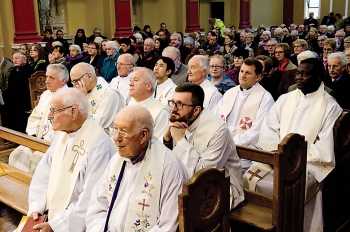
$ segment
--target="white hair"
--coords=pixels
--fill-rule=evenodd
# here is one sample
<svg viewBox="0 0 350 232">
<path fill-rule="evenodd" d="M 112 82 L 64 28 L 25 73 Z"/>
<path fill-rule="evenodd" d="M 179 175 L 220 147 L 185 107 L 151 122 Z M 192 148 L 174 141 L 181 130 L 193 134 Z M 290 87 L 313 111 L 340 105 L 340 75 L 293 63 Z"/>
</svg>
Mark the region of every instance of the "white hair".
<svg viewBox="0 0 350 232">
<path fill-rule="evenodd" d="M 347 62 L 347 60 L 346 55 L 342 52 L 335 52 L 330 54 L 329 54 L 327 58 L 328 62 L 331 58 L 339 58 L 341 60 L 342 66 L 346 66 Z"/>
<path fill-rule="evenodd" d="M 69 51 L 71 48 L 75 48 L 75 49 L 79 55 L 80 53 L 81 55 L 81 50 L 80 46 L 76 45 L 72 45 L 69 47 Z"/>
</svg>

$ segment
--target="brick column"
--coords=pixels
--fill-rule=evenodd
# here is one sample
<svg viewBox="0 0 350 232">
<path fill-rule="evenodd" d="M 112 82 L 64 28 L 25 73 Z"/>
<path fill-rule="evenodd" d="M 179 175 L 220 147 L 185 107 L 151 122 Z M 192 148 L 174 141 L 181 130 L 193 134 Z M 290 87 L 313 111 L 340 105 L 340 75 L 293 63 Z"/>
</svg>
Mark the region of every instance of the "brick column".
<svg viewBox="0 0 350 232">
<path fill-rule="evenodd" d="M 251 24 L 250 23 L 250 1 L 248 0 L 240 0 L 240 18 L 239 29 L 252 28 Z"/>
<path fill-rule="evenodd" d="M 114 37 L 128 37 L 132 35 L 131 17 L 130 8 L 130 0 L 114 0 L 115 6 L 115 18 L 116 26 L 115 30 Z"/>
<path fill-rule="evenodd" d="M 294 22 L 293 18 L 293 14 L 294 0 L 284 0 L 283 5 L 283 22 L 284 24 L 289 25 L 293 23 Z"/>
<path fill-rule="evenodd" d="M 199 4 L 198 0 L 186 0 L 186 27 L 185 32 L 188 33 L 194 32 L 196 30 L 201 30 L 199 23 Z"/>
<path fill-rule="evenodd" d="M 37 32 L 36 27 L 34 11 L 34 7 L 33 0 L 12 0 L 14 19 L 15 28 L 15 32 L 14 43 L 17 44 L 26 43 L 41 42 L 41 39 Z"/>
</svg>

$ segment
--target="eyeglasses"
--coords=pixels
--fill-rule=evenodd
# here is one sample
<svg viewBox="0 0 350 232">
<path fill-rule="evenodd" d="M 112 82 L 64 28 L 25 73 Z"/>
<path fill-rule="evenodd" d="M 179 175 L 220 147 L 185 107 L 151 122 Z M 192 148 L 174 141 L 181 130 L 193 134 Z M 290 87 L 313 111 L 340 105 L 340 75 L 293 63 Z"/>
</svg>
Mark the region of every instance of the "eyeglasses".
<svg viewBox="0 0 350 232">
<path fill-rule="evenodd" d="M 274 44 L 272 45 L 267 45 L 267 47 L 275 47 L 277 45 Z"/>
<path fill-rule="evenodd" d="M 68 106 L 63 108 L 57 109 L 55 110 L 51 108 L 49 109 L 50 111 L 53 115 L 54 116 L 56 116 L 58 112 L 61 112 L 65 110 L 66 109 L 74 107 L 72 106 Z"/>
<path fill-rule="evenodd" d="M 321 42 L 326 41 L 323 39 L 321 39 L 316 41 Z"/>
<path fill-rule="evenodd" d="M 175 106 L 178 110 L 180 110 L 184 108 L 185 107 L 191 106 L 195 106 L 197 105 L 185 104 L 181 102 L 176 102 L 172 100 L 168 100 L 168 106 L 172 107 L 171 108 Z"/>
<path fill-rule="evenodd" d="M 73 84 L 76 84 L 87 74 L 89 73 L 86 73 L 84 74 L 77 79 L 75 80 L 71 80 L 72 85 Z"/>
<path fill-rule="evenodd" d="M 115 63 L 116 67 L 117 65 L 121 66 L 132 65 L 134 64 L 126 64 L 117 62 Z"/>
<path fill-rule="evenodd" d="M 306 77 L 310 75 L 310 73 L 309 72 L 301 71 L 302 72 L 296 71 L 295 76 L 296 77 L 300 75 L 303 77 Z"/>
<path fill-rule="evenodd" d="M 117 135 L 123 138 L 127 138 L 131 136 L 133 134 L 138 133 L 136 132 L 141 132 L 143 129 L 131 132 L 129 132 L 129 133 L 118 129 L 114 129 L 113 133 L 115 134 L 113 135 Z M 144 129 L 146 129 L 145 127 Z"/>
<path fill-rule="evenodd" d="M 276 51 L 273 53 L 280 55 L 284 53 L 284 51 Z"/>
<path fill-rule="evenodd" d="M 210 69 L 219 69 L 224 68 L 224 66 L 220 66 L 210 65 Z"/>
</svg>

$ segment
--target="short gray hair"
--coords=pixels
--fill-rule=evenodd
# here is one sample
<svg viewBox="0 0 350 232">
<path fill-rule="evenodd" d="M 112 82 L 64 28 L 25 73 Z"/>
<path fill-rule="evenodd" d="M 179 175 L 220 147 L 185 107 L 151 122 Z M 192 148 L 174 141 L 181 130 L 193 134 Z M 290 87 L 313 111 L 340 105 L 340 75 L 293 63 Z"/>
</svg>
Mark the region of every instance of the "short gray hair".
<svg viewBox="0 0 350 232">
<path fill-rule="evenodd" d="M 124 57 L 128 59 L 128 62 L 133 65 L 134 68 L 136 65 L 134 58 L 130 53 L 123 53 L 125 54 L 121 54 L 118 58 L 118 60 L 122 57 Z"/>
<path fill-rule="evenodd" d="M 113 41 L 108 41 L 107 43 L 106 41 L 106 46 L 109 45 L 113 47 L 115 49 L 116 49 L 117 52 L 118 48 L 117 44 Z"/>
<path fill-rule="evenodd" d="M 181 54 L 178 48 L 170 46 L 167 47 L 163 50 L 162 55 L 163 56 L 170 58 L 169 55 L 170 54 L 175 55 L 174 60 L 176 57 L 180 57 L 181 55 Z"/>
<path fill-rule="evenodd" d="M 297 56 L 297 60 L 299 61 L 304 58 L 304 59 L 313 58 L 317 58 L 318 60 L 318 56 L 317 53 L 313 52 L 309 50 L 305 50 L 307 51 L 304 51 L 298 54 Z"/>
<path fill-rule="evenodd" d="M 205 74 L 207 77 L 210 69 L 209 66 L 209 62 L 207 58 L 208 57 L 206 57 L 202 55 L 196 55 L 191 58 L 192 59 L 196 57 L 200 58 L 199 59 L 199 66 L 201 70 L 205 70 L 206 72 Z"/>
<path fill-rule="evenodd" d="M 172 35 L 171 33 L 171 38 L 173 36 L 177 38 L 182 45 L 182 37 L 180 33 L 173 33 Z"/>
<path fill-rule="evenodd" d="M 75 48 L 75 50 L 79 53 L 77 54 L 81 54 L 81 50 L 80 46 L 76 45 L 72 45 L 69 47 L 69 51 L 71 48 Z"/>
<path fill-rule="evenodd" d="M 265 31 L 261 34 L 264 35 L 269 35 L 267 36 L 271 37 L 271 32 L 269 31 Z"/>
<path fill-rule="evenodd" d="M 331 58 L 339 58 L 341 60 L 342 66 L 346 66 L 347 64 L 347 60 L 346 55 L 342 52 L 335 52 L 330 54 L 329 54 L 327 58 L 328 62 Z"/>
<path fill-rule="evenodd" d="M 280 27 L 279 27 L 275 29 L 274 33 L 275 35 L 277 31 L 278 32 L 282 34 L 283 33 L 283 29 Z"/>
<path fill-rule="evenodd" d="M 153 70 L 143 67 L 136 67 L 132 70 L 135 71 L 133 72 L 140 71 L 144 74 L 146 80 L 145 81 L 145 82 L 150 84 L 152 85 L 152 89 L 153 93 L 155 91 L 156 83 L 157 80 L 155 74 L 154 76 Z"/>
<path fill-rule="evenodd" d="M 69 73 L 66 67 L 62 64 L 50 64 L 48 65 L 46 70 L 47 70 L 51 69 L 56 71 L 58 74 L 60 80 L 64 80 L 66 84 L 68 82 L 69 78 Z"/>
<path fill-rule="evenodd" d="M 290 36 L 294 36 L 298 35 L 298 31 L 296 30 L 292 30 L 290 34 Z"/>
<path fill-rule="evenodd" d="M 56 93 L 52 100 L 52 101 L 58 99 L 62 103 L 64 107 L 75 105 L 77 106 L 78 110 L 83 117 L 87 118 L 89 111 L 89 103 L 86 96 L 79 90 L 75 88 L 67 88 L 63 89 L 59 89 Z"/>
</svg>

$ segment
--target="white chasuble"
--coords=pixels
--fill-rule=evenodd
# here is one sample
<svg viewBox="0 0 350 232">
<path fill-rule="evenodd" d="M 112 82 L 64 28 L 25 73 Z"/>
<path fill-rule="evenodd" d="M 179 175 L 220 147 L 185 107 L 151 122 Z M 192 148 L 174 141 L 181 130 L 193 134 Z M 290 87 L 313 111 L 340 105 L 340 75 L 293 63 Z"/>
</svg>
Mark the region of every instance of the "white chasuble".
<svg viewBox="0 0 350 232">
<path fill-rule="evenodd" d="M 318 88 L 312 101 L 310 106 L 306 112 L 307 116 L 303 123 L 301 135 L 305 135 L 305 138 L 307 142 L 308 148 L 313 144 L 315 140 L 320 129 L 328 101 L 327 98 L 328 97 L 324 90 L 324 85 L 322 82 L 319 88 Z M 297 89 L 290 93 L 284 105 L 281 113 L 280 126 L 280 142 L 286 136 L 292 120 L 293 116 L 295 117 L 294 113 L 298 105 L 300 97 L 303 93 L 298 89 Z M 271 166 L 257 162 L 255 162 L 244 175 L 244 184 L 248 184 L 249 189 L 255 191 L 257 181 L 265 176 L 269 172 L 273 169 Z M 265 150 L 267 146 L 271 149 L 276 150 L 277 148 L 277 144 L 272 146 L 258 143 Z M 259 175 L 255 175 L 255 173 L 259 173 Z"/>
<path fill-rule="evenodd" d="M 147 231 L 156 226 L 157 218 L 159 211 L 159 206 L 161 194 L 161 185 L 164 160 L 164 156 L 166 152 L 166 147 L 158 141 L 153 143 L 150 142 L 147 151 L 141 163 L 141 167 L 137 174 L 136 179 L 132 187 L 132 191 L 124 229 L 127 231 Z M 119 157 L 111 160 L 108 176 L 109 176 L 110 186 L 107 197 L 108 201 L 108 204 L 110 204 L 124 159 L 125 158 Z M 115 205 L 111 207 L 119 207 Z M 123 193 L 119 192 L 118 195 Z"/>
<path fill-rule="evenodd" d="M 242 108 L 239 117 L 236 127 L 235 126 L 234 136 L 238 134 L 243 134 L 247 130 L 252 127 L 253 124 L 256 119 L 256 116 L 260 106 L 260 104 L 266 91 L 260 84 L 256 84 L 253 88 Z M 235 104 L 238 94 L 240 90 L 240 86 L 235 86 L 230 92 L 230 90 L 225 93 L 223 104 L 220 109 L 220 115 L 223 120 L 227 123 L 227 118 L 231 112 Z"/>
<path fill-rule="evenodd" d="M 53 152 L 52 161 L 53 165 L 51 166 L 49 182 L 47 194 L 47 202 L 46 206 L 49 211 L 48 219 L 50 220 L 69 205 L 73 191 L 75 187 L 82 164 L 84 156 L 97 137 L 102 133 L 104 133 L 103 129 L 97 124 L 93 118 L 88 118 L 75 135 L 71 142 L 67 145 L 67 141 L 69 136 L 66 132 L 61 132 L 56 135 L 56 145 Z"/>
<path fill-rule="evenodd" d="M 219 101 L 221 100 L 222 96 L 222 95 L 212 83 L 206 79 L 200 84 L 205 94 L 204 99 L 203 105 L 204 109 L 208 109 L 214 112 L 216 106 Z"/>
</svg>

